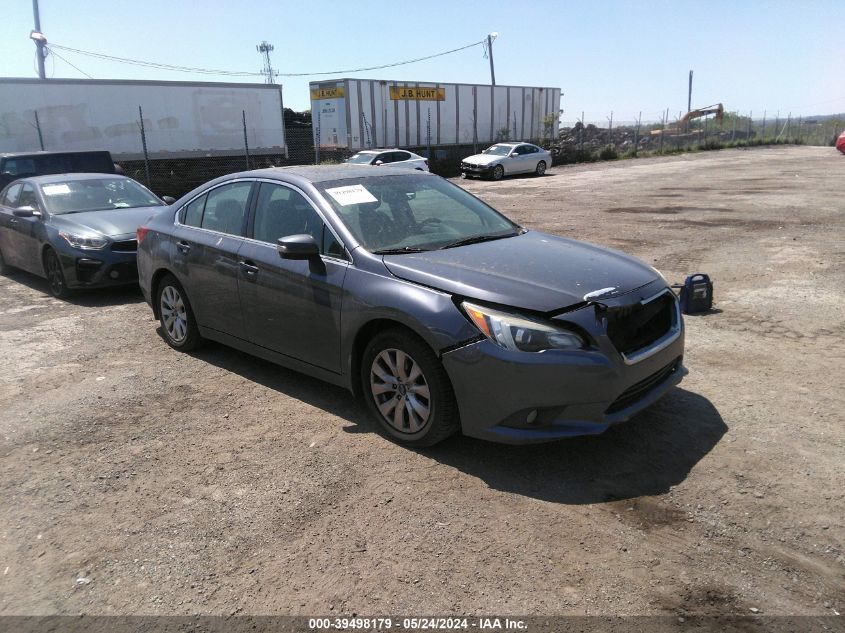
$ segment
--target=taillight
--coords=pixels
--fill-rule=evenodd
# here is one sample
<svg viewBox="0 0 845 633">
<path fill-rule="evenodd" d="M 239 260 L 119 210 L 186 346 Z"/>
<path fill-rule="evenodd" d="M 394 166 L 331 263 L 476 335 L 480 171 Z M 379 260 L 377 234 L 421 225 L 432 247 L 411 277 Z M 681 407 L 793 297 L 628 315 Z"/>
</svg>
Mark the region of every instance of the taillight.
<svg viewBox="0 0 845 633">
<path fill-rule="evenodd" d="M 150 229 L 144 226 L 142 226 L 137 229 L 136 234 L 138 244 L 140 244 L 148 233 Z"/>
</svg>

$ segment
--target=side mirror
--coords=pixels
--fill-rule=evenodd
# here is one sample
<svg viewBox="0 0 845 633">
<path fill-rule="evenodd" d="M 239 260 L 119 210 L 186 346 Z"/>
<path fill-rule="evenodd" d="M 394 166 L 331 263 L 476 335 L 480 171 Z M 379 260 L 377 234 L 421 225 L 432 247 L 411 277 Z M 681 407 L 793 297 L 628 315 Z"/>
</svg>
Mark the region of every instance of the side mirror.
<svg viewBox="0 0 845 633">
<path fill-rule="evenodd" d="M 313 236 L 306 234 L 300 234 L 283 237 L 277 240 L 277 251 L 282 259 L 299 260 L 308 260 L 314 258 L 318 258 L 320 254 L 320 249 Z"/>
<path fill-rule="evenodd" d="M 40 217 L 41 213 L 40 211 L 31 206 L 24 206 L 13 210 L 13 215 L 16 217 L 26 218 L 33 217 Z"/>
<path fill-rule="evenodd" d="M 171 196 L 162 196 L 161 199 L 164 202 L 168 205 L 170 205 L 177 201 L 174 197 Z"/>
<path fill-rule="evenodd" d="M 376 166 L 380 166 L 384 164 L 383 161 L 379 160 L 378 160 L 373 164 Z"/>
</svg>

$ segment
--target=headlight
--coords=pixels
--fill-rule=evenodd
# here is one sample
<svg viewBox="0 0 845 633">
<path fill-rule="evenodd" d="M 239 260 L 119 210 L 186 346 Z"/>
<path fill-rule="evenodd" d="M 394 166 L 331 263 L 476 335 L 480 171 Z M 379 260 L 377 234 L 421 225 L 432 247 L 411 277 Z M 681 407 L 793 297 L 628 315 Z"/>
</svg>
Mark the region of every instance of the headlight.
<svg viewBox="0 0 845 633">
<path fill-rule="evenodd" d="M 102 237 L 80 236 L 64 232 L 59 232 L 59 235 L 71 246 L 78 249 L 87 250 L 101 250 L 108 244 L 108 240 Z"/>
<path fill-rule="evenodd" d="M 585 348 L 586 342 L 582 337 L 572 331 L 544 322 L 520 315 L 503 312 L 463 301 L 462 307 L 469 318 L 487 338 L 503 348 L 514 351 L 537 352 L 550 349 L 572 350 Z"/>
</svg>

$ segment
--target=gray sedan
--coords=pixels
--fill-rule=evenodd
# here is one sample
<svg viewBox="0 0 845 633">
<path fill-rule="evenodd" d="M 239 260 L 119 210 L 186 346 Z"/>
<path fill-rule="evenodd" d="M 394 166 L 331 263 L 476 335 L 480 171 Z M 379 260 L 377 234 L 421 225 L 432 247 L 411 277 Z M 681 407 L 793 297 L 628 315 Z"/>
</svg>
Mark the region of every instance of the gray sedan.
<svg viewBox="0 0 845 633">
<path fill-rule="evenodd" d="M 0 193 L 0 273 L 15 267 L 46 278 L 55 297 L 66 298 L 74 289 L 133 284 L 137 282 L 136 251 L 136 229 L 151 216 L 165 207 L 165 202 L 134 180 L 122 176 L 101 174 L 61 174 L 20 179 L 10 184 Z"/>
<path fill-rule="evenodd" d="M 660 273 L 638 260 L 612 250 L 522 228 L 470 194 L 438 176 L 395 169 L 344 165 L 266 169 L 229 175 L 198 188 L 138 230 L 140 286 L 160 323 L 163 337 L 175 349 L 189 351 L 208 338 L 361 393 L 378 424 L 390 437 L 417 447 L 431 445 L 459 430 L 468 435 L 506 443 L 527 443 L 602 432 L 655 402 L 685 375 L 683 323 L 676 298 Z"/>
</svg>

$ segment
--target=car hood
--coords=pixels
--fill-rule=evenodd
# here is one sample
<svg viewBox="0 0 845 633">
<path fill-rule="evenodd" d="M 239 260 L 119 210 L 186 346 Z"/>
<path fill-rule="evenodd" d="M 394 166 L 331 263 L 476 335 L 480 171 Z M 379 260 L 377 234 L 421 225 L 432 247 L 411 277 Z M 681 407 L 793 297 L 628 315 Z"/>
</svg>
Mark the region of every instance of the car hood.
<svg viewBox="0 0 845 633">
<path fill-rule="evenodd" d="M 528 232 L 519 236 L 455 248 L 426 252 L 384 256 L 383 261 L 391 273 L 400 278 L 469 298 L 541 312 L 551 312 L 583 302 L 586 294 L 604 289 L 615 289 L 612 295 L 620 295 L 656 280 L 659 276 L 651 267 L 633 257 L 599 246 L 538 232 Z"/>
<path fill-rule="evenodd" d="M 152 216 L 158 214 L 169 207 L 163 206 L 155 206 L 151 207 L 142 207 L 83 212 L 50 216 L 50 223 L 58 229 L 83 233 L 93 231 L 108 236 L 118 236 L 133 233 Z"/>
<path fill-rule="evenodd" d="M 485 154 L 476 154 L 462 159 L 462 162 L 485 166 L 507 158 L 504 156 Z"/>
</svg>

